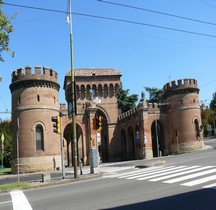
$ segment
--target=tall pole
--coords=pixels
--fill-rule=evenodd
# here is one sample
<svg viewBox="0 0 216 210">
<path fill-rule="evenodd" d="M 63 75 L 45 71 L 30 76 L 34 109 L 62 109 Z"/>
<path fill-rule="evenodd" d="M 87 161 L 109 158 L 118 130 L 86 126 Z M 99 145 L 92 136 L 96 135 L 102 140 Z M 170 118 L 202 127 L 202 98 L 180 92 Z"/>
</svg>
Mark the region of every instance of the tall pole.
<svg viewBox="0 0 216 210">
<path fill-rule="evenodd" d="M 75 108 L 76 104 L 75 89 L 75 77 L 74 66 L 73 49 L 73 42 L 72 25 L 72 15 L 71 4 L 71 0 L 68 0 L 69 18 L 70 28 L 70 51 L 71 69 L 71 81 L 72 99 L 72 132 L 73 150 L 73 158 L 74 174 L 74 178 L 76 178 L 78 177 L 77 164 L 77 149 L 76 124 L 76 117 Z"/>
<path fill-rule="evenodd" d="M 1 141 L 2 145 L 2 175 L 3 175 L 4 161 L 3 162 L 4 154 L 4 135 L 2 132 L 1 139 L 2 143 Z"/>
<path fill-rule="evenodd" d="M 19 116 L 17 119 L 17 181 L 20 182 L 20 181 L 19 172 L 20 174 L 19 169 Z"/>
<path fill-rule="evenodd" d="M 63 140 L 62 125 L 62 113 L 60 113 L 60 141 L 61 155 L 61 161 L 62 175 L 63 180 L 65 177 L 65 172 L 64 157 L 64 153 Z"/>
</svg>

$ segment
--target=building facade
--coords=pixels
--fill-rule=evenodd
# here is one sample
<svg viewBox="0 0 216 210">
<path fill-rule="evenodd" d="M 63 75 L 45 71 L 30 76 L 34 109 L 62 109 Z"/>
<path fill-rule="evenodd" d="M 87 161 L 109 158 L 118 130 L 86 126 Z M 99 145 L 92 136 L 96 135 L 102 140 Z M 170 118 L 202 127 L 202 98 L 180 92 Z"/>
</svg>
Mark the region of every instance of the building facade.
<svg viewBox="0 0 216 210">
<path fill-rule="evenodd" d="M 201 118 L 199 102 L 199 92 L 197 81 L 193 79 L 185 79 L 171 82 L 164 85 L 164 103 L 158 104 L 152 104 L 146 102 L 144 93 L 141 94 L 141 98 L 136 108 L 122 114 L 118 111 L 117 97 L 121 83 L 121 73 L 115 69 L 82 68 L 75 70 L 76 94 L 76 123 L 78 160 L 82 161 L 84 165 L 88 165 L 90 160 L 89 151 L 92 146 L 92 141 L 96 141 L 101 160 L 103 162 L 152 158 L 161 155 L 166 155 L 193 150 L 200 149 L 204 147 L 201 125 Z M 52 116 L 58 116 L 61 112 L 62 120 L 62 138 L 64 149 L 64 157 L 65 165 L 72 166 L 73 162 L 72 124 L 70 115 L 71 105 L 71 71 L 67 72 L 65 77 L 64 84 L 65 96 L 67 103 L 59 103 L 58 98 L 59 85 L 57 73 L 51 69 L 45 68 L 35 67 L 35 73 L 32 73 L 31 66 L 24 69 L 18 69 L 12 73 L 12 81 L 10 88 L 12 95 L 12 116 L 13 138 L 13 172 L 17 173 L 17 145 L 19 148 L 19 168 L 21 173 L 49 170 L 61 168 L 60 136 L 53 132 L 53 124 L 51 120 Z M 93 120 L 96 114 L 102 118 L 102 130 L 98 133 L 93 127 Z"/>
</svg>

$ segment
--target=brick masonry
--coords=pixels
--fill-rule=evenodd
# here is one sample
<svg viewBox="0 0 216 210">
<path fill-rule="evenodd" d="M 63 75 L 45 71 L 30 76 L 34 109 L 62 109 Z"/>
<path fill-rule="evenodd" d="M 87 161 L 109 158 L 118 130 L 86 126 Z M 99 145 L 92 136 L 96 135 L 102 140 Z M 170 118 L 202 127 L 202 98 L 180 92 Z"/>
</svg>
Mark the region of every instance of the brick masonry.
<svg viewBox="0 0 216 210">
<path fill-rule="evenodd" d="M 197 81 L 193 79 L 185 79 L 171 82 L 164 85 L 164 104 L 155 104 L 147 103 L 145 99 L 144 93 L 142 93 L 138 106 L 134 109 L 122 114 L 118 111 L 117 98 L 118 92 L 121 85 L 121 72 L 115 69 L 91 68 L 75 69 L 77 112 L 76 118 L 77 130 L 77 142 L 78 160 L 82 161 L 84 165 L 89 165 L 89 150 L 91 146 L 91 139 L 96 137 L 96 133 L 93 129 L 92 123 L 95 113 L 99 114 L 103 120 L 103 128 L 98 137 L 98 146 L 101 159 L 104 162 L 150 158 L 160 155 L 165 155 L 192 150 L 200 149 L 204 146 L 201 125 L 201 119 L 199 103 L 199 91 Z M 60 169 L 60 148 L 59 135 L 53 132 L 53 123 L 50 117 L 57 116 L 60 111 L 63 115 L 62 120 L 62 127 L 64 151 L 64 160 L 66 165 L 71 166 L 73 162 L 71 120 L 67 113 L 71 98 L 71 72 L 66 72 L 63 88 L 64 87 L 67 104 L 58 102 L 58 94 L 60 86 L 58 82 L 58 76 L 57 72 L 47 67 L 34 67 L 34 73 L 31 67 L 25 67 L 27 68 L 15 70 L 12 74 L 12 82 L 10 86 L 12 97 L 12 104 L 13 152 L 13 173 L 17 173 L 17 134 L 19 137 L 19 147 L 20 169 L 21 173 L 51 170 L 54 170 L 54 166 Z M 40 150 L 38 149 L 36 143 L 37 126 L 42 128 L 43 144 Z M 157 145 L 159 145 L 159 154 L 158 152 Z"/>
</svg>

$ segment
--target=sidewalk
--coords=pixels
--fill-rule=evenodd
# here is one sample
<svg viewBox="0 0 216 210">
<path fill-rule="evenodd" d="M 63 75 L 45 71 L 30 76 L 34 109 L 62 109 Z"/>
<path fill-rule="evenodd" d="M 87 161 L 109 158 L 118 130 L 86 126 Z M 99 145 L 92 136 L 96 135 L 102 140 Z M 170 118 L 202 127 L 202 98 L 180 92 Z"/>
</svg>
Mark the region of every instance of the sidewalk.
<svg viewBox="0 0 216 210">
<path fill-rule="evenodd" d="M 65 176 L 63 179 L 63 175 L 61 170 L 55 171 L 50 171 L 33 173 L 25 174 L 16 174 L 6 175 L 0 176 L 0 184 L 6 184 L 20 182 L 26 182 L 30 184 L 30 187 L 37 187 L 50 185 L 54 184 L 65 183 L 90 179 L 102 177 L 103 173 L 104 172 L 100 172 L 99 168 L 94 168 L 94 173 L 90 173 L 90 166 L 84 166 L 82 169 L 82 175 L 78 166 L 77 171 L 78 176 L 74 179 L 74 169 L 73 167 L 69 167 L 65 168 Z"/>
</svg>

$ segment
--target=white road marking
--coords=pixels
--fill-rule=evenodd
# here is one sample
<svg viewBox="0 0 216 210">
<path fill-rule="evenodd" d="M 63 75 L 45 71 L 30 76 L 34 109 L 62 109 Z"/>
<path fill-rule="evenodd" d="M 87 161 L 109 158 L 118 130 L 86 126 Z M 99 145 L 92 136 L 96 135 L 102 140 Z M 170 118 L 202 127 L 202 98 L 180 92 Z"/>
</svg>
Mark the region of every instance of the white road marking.
<svg viewBox="0 0 216 210">
<path fill-rule="evenodd" d="M 13 209 L 14 210 L 33 210 L 26 197 L 22 191 L 16 190 L 18 191 L 11 191 L 10 194 L 12 199 Z"/>
<path fill-rule="evenodd" d="M 216 183 L 212 183 L 214 184 L 208 184 L 210 185 L 203 186 L 203 188 L 207 188 L 216 189 Z"/>
<path fill-rule="evenodd" d="M 136 179 L 139 180 L 143 180 L 150 179 L 155 177 L 159 177 L 164 175 L 171 174 L 175 173 L 184 169 L 186 166 L 178 166 L 180 167 L 176 167 L 175 170 L 163 170 L 166 172 L 161 173 L 163 172 L 155 173 L 154 173 L 150 175 L 146 176 L 141 176 L 143 177 Z"/>
<path fill-rule="evenodd" d="M 179 176 L 188 174 L 196 172 L 207 169 L 214 167 L 215 166 L 209 166 L 203 167 L 197 166 L 194 166 L 190 167 L 186 168 L 188 169 L 183 169 L 185 170 L 178 173 L 173 174 L 165 176 L 164 176 L 157 178 L 149 180 L 149 181 L 153 181 L 154 182 L 168 179 Z M 198 168 L 199 167 L 201 168 Z"/>
<path fill-rule="evenodd" d="M 173 166 L 169 166 L 171 167 L 161 168 L 155 168 L 151 170 L 146 171 L 144 168 L 143 170 L 136 173 L 131 174 L 129 175 L 119 176 L 119 178 L 126 178 L 130 179 L 129 177 L 137 178 L 141 176 L 153 174 L 158 173 L 165 171 L 172 170 L 173 168 Z"/>
<path fill-rule="evenodd" d="M 0 202 L 0 205 L 4 205 L 5 204 L 13 202 L 11 201 L 3 201 L 5 202 Z"/>
<path fill-rule="evenodd" d="M 207 177 L 200 179 L 199 179 L 185 183 L 184 183 L 180 185 L 187 186 L 195 186 L 196 185 L 205 183 L 209 181 L 216 180 L 216 175 L 211 176 Z"/>
<path fill-rule="evenodd" d="M 173 183 L 180 182 L 185 180 L 190 179 L 204 175 L 205 175 L 216 172 L 216 169 L 213 169 L 209 170 L 193 174 L 192 174 L 185 176 L 184 176 L 177 178 L 165 181 L 163 182 L 166 183 Z"/>
<path fill-rule="evenodd" d="M 214 166 L 167 166 L 159 166 L 161 167 L 156 167 L 141 169 L 135 169 L 135 168 L 131 171 L 126 171 L 122 172 L 120 171 L 107 176 L 109 178 L 121 178 L 139 180 L 147 180 L 153 182 L 161 181 L 164 183 L 170 183 L 168 184 L 181 182 L 180 185 L 185 186 L 191 187 L 196 185 L 200 185 L 209 182 L 209 184 L 205 186 L 202 186 L 202 188 L 210 188 L 216 190 L 216 183 L 211 183 L 211 182 L 216 180 L 216 167 Z M 185 180 L 190 180 L 186 182 L 185 181 Z"/>
</svg>

